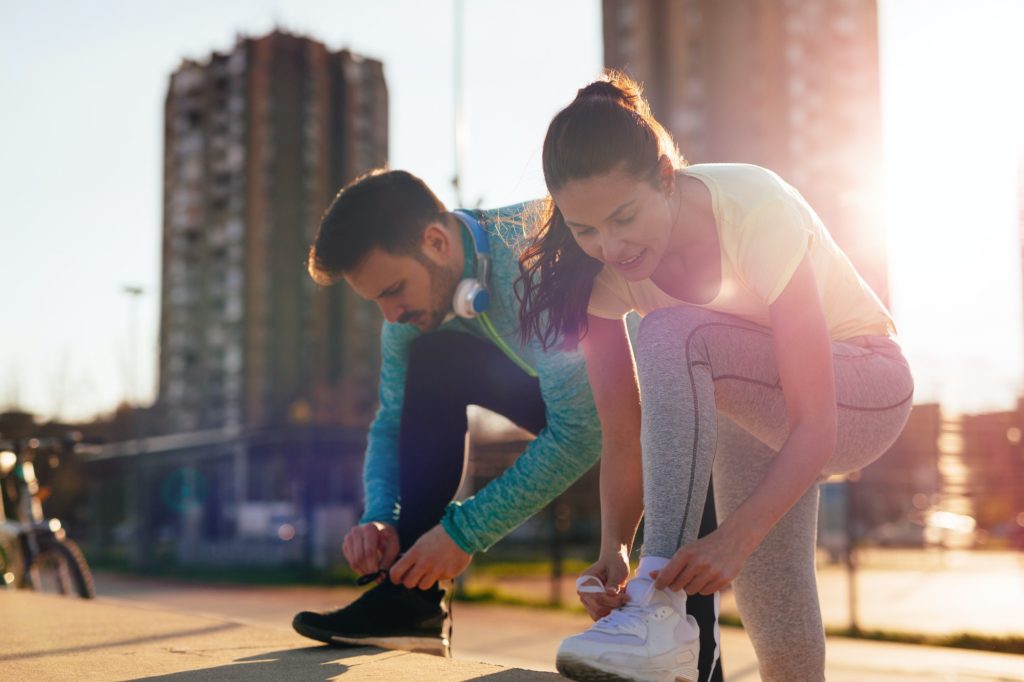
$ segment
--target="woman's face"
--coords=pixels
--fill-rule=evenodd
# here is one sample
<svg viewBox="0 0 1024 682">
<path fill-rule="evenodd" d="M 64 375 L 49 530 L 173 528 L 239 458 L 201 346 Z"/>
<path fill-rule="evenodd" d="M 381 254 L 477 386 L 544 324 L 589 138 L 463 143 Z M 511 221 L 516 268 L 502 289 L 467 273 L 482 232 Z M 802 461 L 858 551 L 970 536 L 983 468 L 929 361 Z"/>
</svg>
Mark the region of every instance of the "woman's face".
<svg viewBox="0 0 1024 682">
<path fill-rule="evenodd" d="M 552 196 L 576 242 L 587 255 L 615 269 L 628 280 L 637 281 L 651 277 L 666 251 L 671 231 L 673 214 L 665 191 L 661 191 L 649 182 L 632 177 L 620 167 L 608 174 L 569 182 Z"/>
</svg>

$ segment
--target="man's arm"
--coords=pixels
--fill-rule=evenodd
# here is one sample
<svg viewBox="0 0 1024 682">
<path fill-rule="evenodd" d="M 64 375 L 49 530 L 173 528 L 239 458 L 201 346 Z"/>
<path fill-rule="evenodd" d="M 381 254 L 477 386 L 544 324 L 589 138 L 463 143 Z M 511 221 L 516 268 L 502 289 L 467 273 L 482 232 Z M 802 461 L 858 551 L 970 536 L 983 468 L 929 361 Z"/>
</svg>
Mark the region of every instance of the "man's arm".
<svg viewBox="0 0 1024 682">
<path fill-rule="evenodd" d="M 364 494 L 364 512 L 359 523 L 375 521 L 394 524 L 398 519 L 399 477 L 398 441 L 405 386 L 409 347 L 412 341 L 420 332 L 410 325 L 384 323 L 381 333 L 381 362 L 378 410 L 369 430 L 363 470 Z"/>
<path fill-rule="evenodd" d="M 396 527 L 399 505 L 399 479 L 398 438 L 404 392 L 409 344 L 419 333 L 413 326 L 384 323 L 381 334 L 381 366 L 378 411 L 370 427 L 363 471 L 364 489 L 364 512 L 359 524 L 350 530 L 343 543 L 343 554 L 355 570 L 361 573 L 371 573 L 392 565 L 399 552 L 399 539 Z"/>
</svg>

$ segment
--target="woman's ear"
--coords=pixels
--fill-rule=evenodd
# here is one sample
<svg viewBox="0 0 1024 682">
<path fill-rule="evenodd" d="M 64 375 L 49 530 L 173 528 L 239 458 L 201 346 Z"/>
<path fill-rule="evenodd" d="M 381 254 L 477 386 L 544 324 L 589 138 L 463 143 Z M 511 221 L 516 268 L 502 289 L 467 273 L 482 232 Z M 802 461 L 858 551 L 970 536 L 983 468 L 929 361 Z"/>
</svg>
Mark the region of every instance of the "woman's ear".
<svg viewBox="0 0 1024 682">
<path fill-rule="evenodd" d="M 676 169 L 668 155 L 662 154 L 659 159 L 659 171 L 658 169 L 659 185 L 666 196 L 671 196 L 675 189 Z"/>
</svg>

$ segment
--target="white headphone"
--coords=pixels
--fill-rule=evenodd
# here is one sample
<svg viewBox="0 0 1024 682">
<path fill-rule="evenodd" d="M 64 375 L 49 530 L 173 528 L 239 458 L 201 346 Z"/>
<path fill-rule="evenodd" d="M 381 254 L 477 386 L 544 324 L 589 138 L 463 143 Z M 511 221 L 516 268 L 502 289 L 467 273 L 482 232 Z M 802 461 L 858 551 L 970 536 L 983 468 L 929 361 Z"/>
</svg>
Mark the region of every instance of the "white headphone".
<svg viewBox="0 0 1024 682">
<path fill-rule="evenodd" d="M 467 229 L 472 239 L 476 260 L 476 277 L 463 278 L 456 286 L 451 307 L 457 315 L 464 318 L 471 319 L 486 311 L 490 302 L 490 295 L 486 287 L 489 270 L 489 243 L 487 234 L 474 215 L 465 210 L 457 210 L 453 213 Z"/>
</svg>

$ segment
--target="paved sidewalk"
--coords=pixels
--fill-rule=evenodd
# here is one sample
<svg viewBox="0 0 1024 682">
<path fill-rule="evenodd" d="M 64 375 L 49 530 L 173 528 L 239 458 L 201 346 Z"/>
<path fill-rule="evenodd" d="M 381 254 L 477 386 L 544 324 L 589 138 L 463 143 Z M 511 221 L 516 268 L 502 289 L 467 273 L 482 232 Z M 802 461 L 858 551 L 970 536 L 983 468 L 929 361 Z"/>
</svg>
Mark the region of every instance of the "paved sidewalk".
<svg viewBox="0 0 1024 682">
<path fill-rule="evenodd" d="M 505 668 L 487 664 L 369 648 L 337 649 L 325 646 L 310 646 L 311 641 L 295 634 L 228 621 L 97 600 L 88 601 L 22 592 L 0 592 L 0 609 L 6 632 L 0 640 L 0 677 L 5 680 L 207 680 L 211 681 L 308 680 L 343 680 L 383 682 L 426 680 L 453 682 L 468 680 L 492 680 L 503 682 L 529 682 L 561 679 L 558 674 Z"/>
<path fill-rule="evenodd" d="M 288 630 L 225 617 L 185 613 L 161 606 L 140 605 L 110 598 L 87 601 L 3 590 L 0 594 L 0 614 L 6 629 L 0 641 L 0 678 L 14 680 L 261 680 L 430 681 L 493 680 L 503 682 L 558 680 L 557 674 L 526 669 L 515 657 L 490 656 L 492 664 L 365 648 L 346 650 L 314 645 Z M 831 638 L 828 647 L 828 678 L 831 682 L 920 681 L 949 680 L 971 682 L 1024 680 L 1024 656 L 1017 656 Z M 557 647 L 556 631 L 578 627 L 572 616 L 539 610 L 489 606 L 477 614 L 460 604 L 460 613 L 486 621 L 525 619 L 534 628 L 547 627 Z M 741 630 L 727 628 L 722 632 L 728 682 L 752 682 L 759 679 L 750 643 Z M 494 642 L 488 649 L 514 654 L 515 642 Z"/>
</svg>

